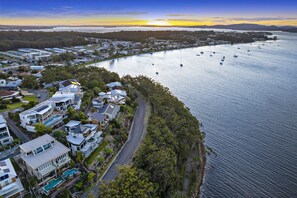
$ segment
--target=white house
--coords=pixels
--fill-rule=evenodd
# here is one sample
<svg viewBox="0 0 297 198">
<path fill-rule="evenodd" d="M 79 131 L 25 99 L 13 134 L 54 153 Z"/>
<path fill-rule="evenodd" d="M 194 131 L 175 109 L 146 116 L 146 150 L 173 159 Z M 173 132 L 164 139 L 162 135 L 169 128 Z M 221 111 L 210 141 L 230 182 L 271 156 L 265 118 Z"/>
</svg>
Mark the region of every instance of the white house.
<svg viewBox="0 0 297 198">
<path fill-rule="evenodd" d="M 87 157 L 99 146 L 103 139 L 101 136 L 102 132 L 101 131 L 97 131 L 98 127 L 98 125 L 93 124 L 89 124 L 81 125 L 83 124 L 79 121 L 75 121 L 73 120 L 71 121 L 65 125 L 65 131 L 69 134 L 66 136 L 70 149 L 71 147 L 72 154 L 75 155 L 77 151 L 81 151 L 85 157 Z"/>
<path fill-rule="evenodd" d="M 39 104 L 34 107 L 19 114 L 20 119 L 21 123 L 20 125 L 27 130 L 31 132 L 35 132 L 35 124 L 41 123 L 49 127 L 53 127 L 61 123 L 66 116 L 67 111 L 68 107 L 72 107 L 79 110 L 81 103 L 81 96 L 77 94 L 70 91 L 57 91 L 51 98 Z"/>
<path fill-rule="evenodd" d="M 2 115 L 0 115 L 0 145 L 6 145 L 11 143 L 13 139 L 10 134 L 9 129 L 8 129 L 6 121 Z"/>
<path fill-rule="evenodd" d="M 26 172 L 33 176 L 37 177 L 38 180 L 43 180 L 47 177 L 56 175 L 57 170 L 68 164 L 71 160 L 68 154 L 70 149 L 65 146 L 61 143 L 56 140 L 51 136 L 47 134 L 20 145 L 21 159 L 21 167 L 25 169 Z"/>
<path fill-rule="evenodd" d="M 35 128 L 34 124 L 41 123 L 49 127 L 53 127 L 62 122 L 64 118 L 64 115 L 62 111 L 56 111 L 56 105 L 55 101 L 48 100 L 41 103 L 30 109 L 20 113 L 19 115 L 20 119 L 20 125 L 27 130 L 31 132 L 35 132 Z M 67 101 L 62 101 L 62 103 L 67 103 Z"/>
<path fill-rule="evenodd" d="M 115 89 L 113 90 L 112 90 L 106 93 L 102 92 L 99 93 L 99 98 L 103 99 L 107 99 L 108 102 L 116 104 L 125 104 L 127 96 L 127 94 L 125 90 Z"/>
<path fill-rule="evenodd" d="M 92 102 L 93 107 L 99 109 L 103 107 L 104 103 L 104 99 L 100 97 L 93 99 Z"/>
<path fill-rule="evenodd" d="M 15 171 L 10 159 L 5 159 L 7 160 L 0 161 L 0 196 L 3 197 L 7 198 L 12 197 L 18 197 L 18 196 L 24 189 L 22 184 Z"/>
</svg>

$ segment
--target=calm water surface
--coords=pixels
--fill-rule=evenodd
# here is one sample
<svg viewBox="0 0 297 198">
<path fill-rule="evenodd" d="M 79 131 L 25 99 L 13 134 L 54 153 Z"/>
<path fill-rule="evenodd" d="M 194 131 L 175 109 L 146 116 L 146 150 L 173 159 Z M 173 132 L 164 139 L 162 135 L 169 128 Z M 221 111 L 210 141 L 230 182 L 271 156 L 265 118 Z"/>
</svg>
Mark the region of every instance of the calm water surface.
<svg viewBox="0 0 297 198">
<path fill-rule="evenodd" d="M 95 64 L 120 74 L 141 75 L 146 75 L 169 87 L 172 92 L 189 107 L 194 115 L 205 125 L 201 130 L 206 132 L 206 144 L 216 150 L 217 156 L 209 156 L 207 163 L 206 174 L 202 190 L 201 197 L 297 197 L 297 34 L 276 33 L 281 40 L 273 42 L 233 45 L 226 45 L 186 49 L 136 56 Z M 221 60 L 224 55 L 226 57 L 224 63 L 220 65 Z M 195 56 L 203 51 L 203 55 Z M 239 58 L 233 58 L 234 53 Z M 183 67 L 178 66 L 182 63 Z"/>
</svg>

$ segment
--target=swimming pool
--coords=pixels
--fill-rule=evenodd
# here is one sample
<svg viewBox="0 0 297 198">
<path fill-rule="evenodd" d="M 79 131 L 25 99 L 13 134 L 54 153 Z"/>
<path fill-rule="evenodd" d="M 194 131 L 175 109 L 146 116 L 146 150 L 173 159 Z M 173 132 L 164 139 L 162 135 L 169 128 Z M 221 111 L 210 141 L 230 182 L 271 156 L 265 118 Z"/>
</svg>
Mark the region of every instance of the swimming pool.
<svg viewBox="0 0 297 198">
<path fill-rule="evenodd" d="M 51 180 L 47 185 L 43 187 L 43 190 L 47 193 L 52 189 L 64 181 L 60 179 L 53 179 L 55 180 Z"/>
<path fill-rule="evenodd" d="M 61 120 L 61 116 L 59 115 L 55 115 L 55 116 L 49 119 L 44 122 L 44 125 L 49 126 L 51 126 L 55 124 L 59 121 Z"/>
<path fill-rule="evenodd" d="M 74 169 L 71 169 L 64 171 L 62 176 L 64 179 L 70 176 L 72 176 L 80 171 L 76 170 L 78 169 L 72 168 Z"/>
</svg>

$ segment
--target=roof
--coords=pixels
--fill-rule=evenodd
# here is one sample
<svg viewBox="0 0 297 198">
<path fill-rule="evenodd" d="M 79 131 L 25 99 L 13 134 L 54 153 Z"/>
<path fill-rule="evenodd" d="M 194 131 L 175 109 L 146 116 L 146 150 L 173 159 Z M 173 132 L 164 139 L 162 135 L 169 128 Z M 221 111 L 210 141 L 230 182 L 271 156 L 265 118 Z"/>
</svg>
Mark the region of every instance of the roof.
<svg viewBox="0 0 297 198">
<path fill-rule="evenodd" d="M 117 105 L 115 105 L 109 104 L 107 110 L 106 108 L 105 113 L 111 115 L 115 114 L 119 111 L 120 107 Z"/>
<path fill-rule="evenodd" d="M 108 104 L 104 104 L 103 106 L 99 111 L 99 113 L 104 113 L 108 107 Z"/>
<path fill-rule="evenodd" d="M 121 90 L 115 89 L 116 90 L 112 90 L 111 93 L 110 91 L 111 95 L 120 95 L 126 97 L 127 95 L 127 94 L 125 90 Z"/>
<path fill-rule="evenodd" d="M 42 114 L 46 112 L 53 107 L 53 102 L 49 100 L 47 100 L 38 104 L 34 107 L 25 111 L 21 112 L 20 115 L 23 116 L 21 115 L 32 114 Z"/>
<path fill-rule="evenodd" d="M 119 82 L 112 82 L 105 85 L 110 88 L 117 87 L 122 87 L 122 84 Z"/>
<path fill-rule="evenodd" d="M 84 138 L 70 135 L 67 135 L 66 137 L 67 141 L 71 143 L 76 145 L 80 145 L 85 139 Z"/>
<path fill-rule="evenodd" d="M 91 119 L 95 120 L 99 122 L 101 122 L 107 117 L 103 114 L 98 112 L 96 112 L 91 115 Z"/>
<path fill-rule="evenodd" d="M 17 176 L 17 175 L 11 162 L 10 159 L 6 159 L 2 161 L 0 161 L 0 175 L 8 174 L 10 175 Z"/>
<path fill-rule="evenodd" d="M 97 129 L 98 127 L 98 125 L 94 124 L 84 124 L 83 126 L 88 128 L 92 131 Z"/>
<path fill-rule="evenodd" d="M 21 157 L 26 163 L 34 169 L 35 169 L 47 162 L 48 162 L 55 159 L 60 156 L 69 152 L 71 150 L 70 149 L 54 139 L 54 138 L 47 134 L 46 134 L 42 136 L 26 143 L 21 145 L 20 144 L 20 149 L 29 151 L 33 149 L 43 145 L 47 143 L 49 143 L 49 141 L 54 140 L 55 142 L 52 148 L 51 148 L 36 155 L 24 156 L 23 154 Z"/>
<path fill-rule="evenodd" d="M 46 135 L 41 136 L 30 141 L 20 145 L 19 147 L 25 152 L 28 152 L 33 150 L 37 148 L 38 147 L 42 146 L 55 140 L 53 137 L 47 134 L 44 134 Z"/>
<path fill-rule="evenodd" d="M 64 87 L 66 87 L 73 84 L 74 85 L 79 85 L 81 84 L 76 81 L 78 80 L 70 79 L 68 80 L 64 80 L 66 81 L 61 82 L 61 85 Z"/>
<path fill-rule="evenodd" d="M 10 96 L 14 94 L 16 93 L 13 91 L 4 90 L 0 90 L 0 97 Z"/>
<path fill-rule="evenodd" d="M 0 114 L 0 124 L 5 123 L 6 125 L 6 121 L 4 117 L 2 117 L 4 116 Z"/>
<path fill-rule="evenodd" d="M 81 121 L 72 120 L 70 121 L 64 126 L 69 127 L 73 127 L 81 124 Z"/>
</svg>

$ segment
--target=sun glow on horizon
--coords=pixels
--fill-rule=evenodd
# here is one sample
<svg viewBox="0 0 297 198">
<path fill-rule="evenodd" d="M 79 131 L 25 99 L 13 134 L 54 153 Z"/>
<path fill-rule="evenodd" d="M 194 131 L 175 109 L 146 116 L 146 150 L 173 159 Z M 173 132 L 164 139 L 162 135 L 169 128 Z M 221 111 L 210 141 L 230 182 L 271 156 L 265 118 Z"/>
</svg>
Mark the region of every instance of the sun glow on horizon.
<svg viewBox="0 0 297 198">
<path fill-rule="evenodd" d="M 169 26 L 173 25 L 171 24 L 167 21 L 160 21 L 157 20 L 153 21 L 149 21 L 148 20 L 147 25 L 158 26 Z"/>
</svg>

